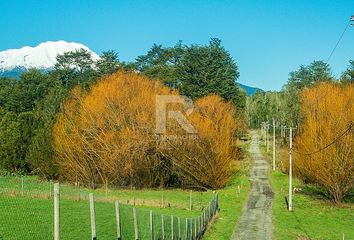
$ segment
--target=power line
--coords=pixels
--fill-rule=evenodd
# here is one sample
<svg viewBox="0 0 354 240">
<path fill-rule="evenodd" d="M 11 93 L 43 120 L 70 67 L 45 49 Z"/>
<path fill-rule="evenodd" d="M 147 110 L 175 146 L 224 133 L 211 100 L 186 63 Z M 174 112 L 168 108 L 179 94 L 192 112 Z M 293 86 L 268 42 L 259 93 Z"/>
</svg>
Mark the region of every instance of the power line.
<svg viewBox="0 0 354 240">
<path fill-rule="evenodd" d="M 350 123 L 349 127 L 339 136 L 330 143 L 326 145 L 326 146 L 315 151 L 310 153 L 305 153 L 294 150 L 293 151 L 302 155 L 312 155 L 320 152 L 326 149 L 332 145 L 337 142 L 342 138 L 344 137 L 350 132 L 354 125 L 353 123 Z"/>
<path fill-rule="evenodd" d="M 337 42 L 335 46 L 331 52 L 328 58 L 327 59 L 326 63 L 328 63 L 337 47 L 339 44 L 342 38 L 349 26 L 352 20 L 353 19 L 350 19 L 344 30 L 340 36 L 340 37 Z"/>
</svg>

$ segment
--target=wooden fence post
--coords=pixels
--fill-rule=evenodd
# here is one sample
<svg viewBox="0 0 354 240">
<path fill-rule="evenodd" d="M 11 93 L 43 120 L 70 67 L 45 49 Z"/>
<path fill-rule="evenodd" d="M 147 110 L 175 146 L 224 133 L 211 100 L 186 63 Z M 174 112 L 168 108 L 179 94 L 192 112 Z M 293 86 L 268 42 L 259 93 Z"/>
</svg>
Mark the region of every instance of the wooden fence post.
<svg viewBox="0 0 354 240">
<path fill-rule="evenodd" d="M 52 190 L 51 187 L 52 189 L 51 184 L 51 179 L 49 182 L 49 197 L 50 199 L 52 194 Z"/>
<path fill-rule="evenodd" d="M 133 190 L 133 205 L 135 208 L 136 200 L 135 195 L 135 191 L 136 189 L 134 185 Z"/>
<path fill-rule="evenodd" d="M 192 240 L 193 238 L 193 220 L 191 217 L 190 222 L 190 239 Z"/>
<path fill-rule="evenodd" d="M 209 204 L 208 207 L 208 221 L 209 223 L 212 215 L 211 210 L 211 204 Z"/>
<path fill-rule="evenodd" d="M 60 240 L 60 203 L 60 192 L 59 183 L 55 183 L 54 186 L 54 240 Z"/>
<path fill-rule="evenodd" d="M 133 209 L 134 225 L 135 240 L 138 240 L 139 239 L 138 228 L 138 222 L 137 211 L 135 207 Z"/>
<path fill-rule="evenodd" d="M 192 210 L 192 190 L 190 190 L 190 205 L 189 210 Z"/>
<path fill-rule="evenodd" d="M 273 164 L 272 168 L 273 166 L 273 171 L 275 171 L 276 165 L 275 167 L 276 163 L 275 163 L 276 161 L 276 154 L 275 156 L 276 152 L 275 154 L 276 149 L 275 144 L 276 146 L 276 136 L 275 138 L 276 130 L 275 131 L 276 127 L 275 119 L 273 117 L 273 147 L 272 145 L 273 151 L 273 162 L 272 166 Z"/>
<path fill-rule="evenodd" d="M 24 180 L 22 175 L 21 177 L 21 192 L 22 198 L 24 195 Z"/>
<path fill-rule="evenodd" d="M 165 216 L 161 215 L 161 224 L 162 236 L 162 240 L 165 240 L 165 234 L 164 221 L 164 217 Z"/>
<path fill-rule="evenodd" d="M 161 190 L 161 208 L 164 208 L 164 191 L 162 187 Z"/>
<path fill-rule="evenodd" d="M 194 236 L 196 240 L 197 238 L 197 221 L 195 216 L 194 221 Z"/>
<path fill-rule="evenodd" d="M 171 239 L 173 240 L 174 238 L 174 218 L 175 217 L 171 216 Z"/>
<path fill-rule="evenodd" d="M 80 201 L 80 182 L 77 182 L 77 201 Z"/>
<path fill-rule="evenodd" d="M 120 211 L 119 202 L 117 201 L 115 201 L 115 205 L 116 217 L 117 233 L 117 240 L 121 240 L 122 239 L 121 232 L 121 226 L 120 215 Z"/>
<path fill-rule="evenodd" d="M 181 240 L 181 228 L 180 217 L 178 217 L 178 240 Z"/>
<path fill-rule="evenodd" d="M 185 239 L 187 240 L 188 238 L 188 220 L 186 217 L 185 222 Z"/>
<path fill-rule="evenodd" d="M 200 232 L 200 218 L 198 215 L 197 220 L 197 236 L 199 236 Z"/>
<path fill-rule="evenodd" d="M 207 226 L 206 219 L 206 210 L 204 210 L 203 213 L 203 232 L 206 228 L 206 224 Z"/>
<path fill-rule="evenodd" d="M 154 211 L 150 210 L 150 225 L 151 239 L 154 240 L 154 225 L 153 212 Z"/>
<path fill-rule="evenodd" d="M 95 214 L 94 200 L 93 193 L 90 193 L 89 196 L 90 206 L 90 210 L 91 226 L 91 232 L 92 240 L 96 240 L 97 238 L 96 231 Z"/>
</svg>

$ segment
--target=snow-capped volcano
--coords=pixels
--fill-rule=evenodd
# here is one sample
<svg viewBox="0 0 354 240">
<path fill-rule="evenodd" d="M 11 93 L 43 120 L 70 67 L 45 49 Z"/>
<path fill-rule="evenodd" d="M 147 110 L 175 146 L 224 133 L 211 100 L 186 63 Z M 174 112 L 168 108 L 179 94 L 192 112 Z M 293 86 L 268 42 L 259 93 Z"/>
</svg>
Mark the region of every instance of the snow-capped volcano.
<svg viewBox="0 0 354 240">
<path fill-rule="evenodd" d="M 14 69 L 23 68 L 27 69 L 30 68 L 35 68 L 44 69 L 53 68 L 56 62 L 56 56 L 64 53 L 77 50 L 82 48 L 90 52 L 94 61 L 98 60 L 99 56 L 84 45 L 79 43 L 62 41 L 48 41 L 43 43 L 42 43 L 35 47 L 30 47 L 26 46 L 19 49 L 11 49 L 0 52 L 0 71 L 9 71 Z"/>
</svg>

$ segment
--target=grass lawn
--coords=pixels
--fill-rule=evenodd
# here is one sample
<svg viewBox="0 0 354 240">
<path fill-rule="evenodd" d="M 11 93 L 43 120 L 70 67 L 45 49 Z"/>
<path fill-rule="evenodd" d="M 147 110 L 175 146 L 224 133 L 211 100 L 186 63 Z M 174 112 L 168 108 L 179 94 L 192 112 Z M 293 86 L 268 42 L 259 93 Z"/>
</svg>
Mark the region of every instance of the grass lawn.
<svg viewBox="0 0 354 240">
<path fill-rule="evenodd" d="M 342 239 L 344 233 L 345 240 L 354 239 L 354 203 L 345 203 L 341 206 L 337 206 L 327 199 L 320 198 L 316 187 L 311 185 L 306 185 L 297 179 L 293 180 L 293 187 L 302 189 L 302 193 L 294 193 L 293 198 L 293 211 L 289 212 L 286 207 L 285 198 L 288 194 L 288 176 L 278 171 L 270 172 L 270 179 L 275 195 L 273 207 L 273 221 L 275 229 L 275 239 L 280 240 L 327 240 Z M 271 161 L 271 151 L 267 154 L 263 145 L 261 148 L 264 155 Z M 276 159 L 283 157 L 282 161 L 287 161 L 286 154 L 278 154 Z"/>
<path fill-rule="evenodd" d="M 243 160 L 241 166 L 242 171 L 235 175 L 233 181 L 227 186 L 223 189 L 218 191 L 219 199 L 220 211 L 215 223 L 214 223 L 206 234 L 204 239 L 211 240 L 229 240 L 234 232 L 237 222 L 242 213 L 243 208 L 246 203 L 249 190 L 250 190 L 250 183 L 248 179 L 249 174 L 251 165 L 250 162 L 250 157 L 246 150 L 247 150 L 250 144 L 239 144 L 244 151 L 245 155 Z M 241 189 L 239 194 L 237 193 L 238 187 L 239 185 Z"/>
<path fill-rule="evenodd" d="M 99 190 L 93 191 L 97 200 L 95 201 L 97 233 L 99 239 L 113 239 L 116 233 L 115 220 L 115 212 L 113 198 L 118 199 L 124 203 L 133 201 L 130 197 L 135 196 L 137 202 L 153 203 L 153 205 L 138 205 L 139 231 L 140 239 L 149 239 L 149 211 L 153 209 L 155 216 L 155 233 L 161 232 L 161 215 L 164 215 L 166 237 L 170 237 L 169 232 L 171 224 L 170 215 L 180 217 L 183 236 L 185 232 L 185 219 L 199 215 L 203 204 L 207 205 L 212 196 L 212 192 L 193 192 L 193 211 L 188 210 L 189 202 L 189 191 L 177 190 L 163 190 L 165 206 L 163 208 L 154 206 L 160 204 L 162 193 L 158 190 L 138 190 L 134 191 L 124 190 L 110 190 L 107 197 L 105 191 Z M 23 181 L 28 185 L 22 197 L 21 186 L 21 180 L 13 177 L 1 177 L 0 182 L 0 239 L 12 240 L 19 239 L 52 239 L 53 233 L 53 199 L 45 194 L 49 183 L 40 181 L 31 177 Z M 229 239 L 235 227 L 237 218 L 241 213 L 249 188 L 249 183 L 245 175 L 237 175 L 229 185 L 218 192 L 220 212 L 214 223 L 206 234 L 206 239 Z M 68 189 L 70 185 L 62 185 L 64 190 L 61 202 L 61 239 L 90 239 L 90 232 L 89 203 L 86 198 L 79 201 L 72 199 Z M 131 205 L 121 204 L 122 231 L 124 239 L 133 239 L 133 218 Z M 241 189 L 241 194 L 235 193 L 239 185 Z M 83 193 L 88 193 L 90 189 L 82 189 Z M 12 184 L 19 182 L 19 186 Z M 177 218 L 173 220 L 177 225 Z M 169 208 L 168 205 L 175 205 Z"/>
<path fill-rule="evenodd" d="M 166 237 L 170 239 L 171 215 L 175 216 L 174 221 L 174 231 L 176 236 L 178 227 L 177 222 L 180 217 L 182 235 L 185 235 L 185 226 L 186 218 L 192 218 L 200 215 L 202 209 L 207 206 L 213 195 L 212 191 L 192 193 L 193 209 L 189 210 L 189 200 L 190 192 L 178 189 L 162 190 L 155 189 L 129 190 L 111 190 L 107 191 L 101 189 L 93 190 L 81 188 L 81 200 L 77 202 L 77 190 L 74 186 L 67 184 L 61 184 L 61 204 L 60 208 L 61 220 L 61 239 L 89 239 L 91 234 L 89 204 L 86 194 L 93 192 L 96 199 L 95 203 L 97 232 L 98 239 L 115 239 L 116 231 L 114 200 L 119 200 L 121 203 L 122 234 L 123 239 L 133 239 L 133 207 L 134 197 L 137 204 L 139 228 L 139 239 L 150 239 L 150 210 L 154 210 L 155 234 L 161 233 L 161 215 L 164 215 L 164 220 Z M 19 239 L 52 239 L 53 233 L 53 202 L 52 195 L 48 189 L 52 189 L 49 182 L 41 181 L 34 177 L 23 177 L 24 189 L 22 194 L 21 178 L 8 176 L 0 178 L 0 239 L 12 240 Z"/>
<path fill-rule="evenodd" d="M 1 212 L 0 217 L 0 239 L 52 239 L 53 233 L 53 201 L 49 199 L 41 199 L 21 197 L 1 196 L 0 201 Z M 86 201 L 61 200 L 61 239 L 90 239 L 91 229 L 90 231 L 89 203 Z M 166 208 L 162 209 L 147 207 L 138 207 L 139 239 L 150 239 L 149 224 L 149 210 L 153 210 L 155 214 L 155 230 L 157 234 L 161 229 L 161 214 L 165 215 L 165 225 L 166 233 L 169 233 L 171 224 L 170 215 L 179 216 L 183 227 L 186 219 L 184 218 L 195 217 L 199 212 Z M 115 215 L 114 203 L 106 202 L 95 202 L 97 235 L 99 239 L 114 239 L 116 234 Z M 122 233 L 124 239 L 133 239 L 133 206 L 127 205 L 121 205 Z M 177 217 L 173 220 L 177 224 Z M 184 232 L 184 228 L 182 228 L 182 235 Z"/>
<path fill-rule="evenodd" d="M 211 227 L 206 234 L 204 239 L 211 240 L 229 240 L 234 232 L 237 221 L 241 215 L 244 206 L 246 202 L 250 186 L 247 176 L 238 176 L 233 182 L 233 183 L 218 192 L 219 198 L 220 211 L 215 223 L 211 225 Z M 236 194 L 237 186 L 242 186 L 240 194 Z"/>
<path fill-rule="evenodd" d="M 277 171 L 271 174 L 271 183 L 275 192 L 275 196 L 273 208 L 273 220 L 275 228 L 275 237 L 280 240 L 301 239 L 324 240 L 342 239 L 343 233 L 346 239 L 354 239 L 354 204 L 349 204 L 341 206 L 334 206 L 330 201 L 318 199 L 314 196 L 297 193 L 293 194 L 293 211 L 291 212 L 287 211 L 284 197 L 288 195 L 288 176 L 280 172 Z M 303 184 L 296 180 L 294 182 L 295 187 L 303 188 Z"/>
<path fill-rule="evenodd" d="M 122 234 L 124 239 L 133 239 L 133 205 L 134 201 L 138 211 L 139 233 L 139 239 L 150 239 L 149 224 L 149 211 L 154 210 L 155 234 L 161 233 L 161 214 L 164 218 L 166 237 L 170 239 L 171 215 L 176 216 L 174 220 L 175 235 L 177 227 L 177 217 L 180 217 L 182 235 L 185 235 L 185 220 L 199 215 L 212 199 L 213 191 L 202 192 L 192 191 L 193 210 L 189 210 L 190 191 L 178 189 L 141 189 L 137 190 L 129 189 L 116 189 L 103 187 L 95 190 L 80 187 L 80 201 L 77 201 L 79 189 L 72 184 L 60 183 L 61 202 L 60 210 L 61 218 L 61 239 L 89 239 L 91 233 L 88 194 L 93 191 L 95 198 L 96 224 L 98 239 L 114 239 L 116 235 L 115 211 L 113 202 L 118 199 L 121 204 Z M 0 239 L 12 240 L 19 239 L 53 239 L 53 182 L 40 181 L 37 177 L 25 176 L 27 177 L 0 176 Z M 231 182 L 225 188 L 218 191 L 220 212 L 214 223 L 206 233 L 205 239 L 230 239 L 235 227 L 237 219 L 241 214 L 250 187 L 247 176 L 249 165 L 248 158 L 241 164 L 247 169 L 242 172 L 235 173 Z M 235 191 L 240 187 L 240 195 Z"/>
</svg>

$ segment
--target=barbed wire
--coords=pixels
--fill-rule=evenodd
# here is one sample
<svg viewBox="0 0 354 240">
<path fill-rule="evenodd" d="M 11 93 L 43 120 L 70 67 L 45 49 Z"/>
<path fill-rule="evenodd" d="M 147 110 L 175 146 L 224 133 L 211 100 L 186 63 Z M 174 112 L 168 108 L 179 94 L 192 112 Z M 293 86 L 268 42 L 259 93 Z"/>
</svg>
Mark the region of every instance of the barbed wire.
<svg viewBox="0 0 354 240">
<path fill-rule="evenodd" d="M 320 152 L 326 149 L 337 142 L 344 137 L 350 132 L 354 125 L 353 122 L 351 122 L 348 128 L 341 134 L 331 142 L 329 143 L 325 146 L 313 152 L 307 153 L 301 152 L 293 149 L 291 150 L 301 155 L 307 155 L 307 156 L 315 154 Z"/>
</svg>

